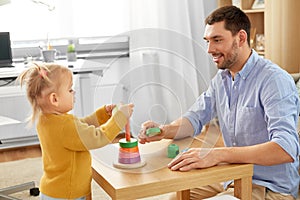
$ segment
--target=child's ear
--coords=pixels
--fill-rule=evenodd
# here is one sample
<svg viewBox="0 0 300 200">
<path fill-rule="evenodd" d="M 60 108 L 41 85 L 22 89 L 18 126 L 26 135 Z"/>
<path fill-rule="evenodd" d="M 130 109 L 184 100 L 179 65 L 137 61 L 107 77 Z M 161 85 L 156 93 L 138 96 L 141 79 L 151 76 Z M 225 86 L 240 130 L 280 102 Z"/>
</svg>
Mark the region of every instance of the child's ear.
<svg viewBox="0 0 300 200">
<path fill-rule="evenodd" d="M 58 98 L 56 93 L 51 93 L 49 96 L 50 103 L 55 106 L 58 106 Z"/>
</svg>

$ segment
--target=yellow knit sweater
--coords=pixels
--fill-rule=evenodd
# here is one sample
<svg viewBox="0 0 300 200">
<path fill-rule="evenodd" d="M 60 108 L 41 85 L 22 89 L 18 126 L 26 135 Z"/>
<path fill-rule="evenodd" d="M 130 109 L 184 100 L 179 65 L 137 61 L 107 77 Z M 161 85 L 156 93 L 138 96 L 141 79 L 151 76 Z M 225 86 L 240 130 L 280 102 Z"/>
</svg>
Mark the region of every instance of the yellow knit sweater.
<svg viewBox="0 0 300 200">
<path fill-rule="evenodd" d="M 72 199 L 85 196 L 91 193 L 91 157 L 88 150 L 102 147 L 110 143 L 115 138 L 125 125 L 127 121 L 126 117 L 122 112 L 118 111 L 111 117 L 106 113 L 105 107 L 102 107 L 90 116 L 80 119 L 70 114 L 64 114 L 60 115 L 52 114 L 42 114 L 39 118 L 37 126 L 38 134 L 41 146 L 44 171 L 40 184 L 40 191 L 44 194 L 56 198 Z"/>
</svg>

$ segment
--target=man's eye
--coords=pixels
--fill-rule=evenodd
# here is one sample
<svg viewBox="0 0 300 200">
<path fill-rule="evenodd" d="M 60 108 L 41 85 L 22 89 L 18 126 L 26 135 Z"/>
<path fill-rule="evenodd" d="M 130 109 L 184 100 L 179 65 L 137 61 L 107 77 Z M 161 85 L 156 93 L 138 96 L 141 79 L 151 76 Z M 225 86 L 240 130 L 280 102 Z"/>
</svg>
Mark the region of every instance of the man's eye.
<svg viewBox="0 0 300 200">
<path fill-rule="evenodd" d="M 75 91 L 72 89 L 69 90 L 70 94 L 71 93 Z"/>
<path fill-rule="evenodd" d="M 217 43 L 221 42 L 223 40 L 219 39 L 215 39 L 214 41 Z"/>
</svg>

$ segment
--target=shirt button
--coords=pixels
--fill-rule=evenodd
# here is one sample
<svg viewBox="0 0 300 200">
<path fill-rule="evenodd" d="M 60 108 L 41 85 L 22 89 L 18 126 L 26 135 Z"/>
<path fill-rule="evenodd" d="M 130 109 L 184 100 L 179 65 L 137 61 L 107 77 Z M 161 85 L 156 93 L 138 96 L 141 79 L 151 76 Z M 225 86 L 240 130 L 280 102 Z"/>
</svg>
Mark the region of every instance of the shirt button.
<svg viewBox="0 0 300 200">
<path fill-rule="evenodd" d="M 233 146 L 236 146 L 236 142 L 233 142 Z"/>
</svg>

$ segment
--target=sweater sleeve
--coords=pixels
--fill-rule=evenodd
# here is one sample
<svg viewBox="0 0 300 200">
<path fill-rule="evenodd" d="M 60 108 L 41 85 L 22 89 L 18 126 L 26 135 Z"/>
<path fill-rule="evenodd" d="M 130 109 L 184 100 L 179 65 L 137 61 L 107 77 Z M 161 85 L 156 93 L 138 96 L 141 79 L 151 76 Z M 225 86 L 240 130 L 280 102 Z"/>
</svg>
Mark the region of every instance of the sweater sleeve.
<svg viewBox="0 0 300 200">
<path fill-rule="evenodd" d="M 74 117 L 73 126 L 65 127 L 64 133 L 71 136 L 65 138 L 71 138 L 68 140 L 64 141 L 66 148 L 69 148 L 73 150 L 78 151 L 94 149 L 102 147 L 112 142 L 113 140 L 119 133 L 124 127 L 127 122 L 125 115 L 121 111 L 117 111 L 112 117 L 103 124 L 98 127 L 84 123 L 78 118 Z M 77 132 L 78 137 L 74 137 L 74 131 Z M 86 148 L 82 150 L 82 146 L 83 145 Z M 81 141 L 76 141 L 76 138 L 80 140 Z M 81 145 L 78 144 L 81 143 Z"/>
<path fill-rule="evenodd" d="M 107 120 L 111 117 L 107 114 L 106 110 L 105 105 L 101 107 L 92 114 L 86 117 L 80 119 L 80 121 L 86 123 L 90 125 L 93 125 L 97 127 L 107 122 Z"/>
</svg>

